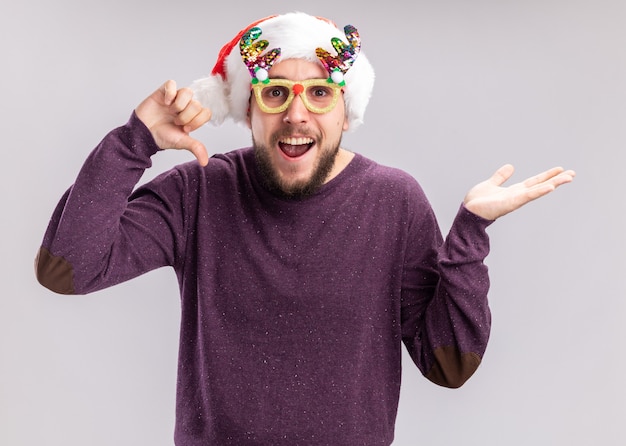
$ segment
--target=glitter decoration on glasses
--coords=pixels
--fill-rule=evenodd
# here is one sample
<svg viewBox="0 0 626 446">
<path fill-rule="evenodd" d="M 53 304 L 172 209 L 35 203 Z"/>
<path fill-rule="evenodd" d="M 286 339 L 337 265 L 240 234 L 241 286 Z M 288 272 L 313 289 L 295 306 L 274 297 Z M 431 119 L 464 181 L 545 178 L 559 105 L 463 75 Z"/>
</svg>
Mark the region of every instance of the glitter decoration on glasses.
<svg viewBox="0 0 626 446">
<path fill-rule="evenodd" d="M 322 48 L 316 48 L 316 54 L 330 75 L 327 82 L 333 82 L 341 86 L 345 85 L 344 75 L 350 68 L 356 59 L 360 51 L 361 43 L 358 31 L 353 25 L 345 25 L 344 32 L 349 43 L 347 44 L 339 38 L 335 37 L 331 39 L 331 44 L 337 52 L 337 56 L 333 56 L 327 51 Z"/>
<path fill-rule="evenodd" d="M 267 40 L 254 41 L 258 39 L 262 33 L 260 27 L 253 27 L 244 34 L 240 41 L 240 52 L 243 60 L 251 74 L 252 78 L 252 85 L 261 82 L 265 83 L 269 82 L 269 70 L 279 57 L 281 52 L 281 48 L 276 48 L 271 50 L 264 55 L 260 55 L 269 45 Z"/>
<path fill-rule="evenodd" d="M 337 57 L 322 48 L 316 48 L 316 55 L 329 74 L 328 81 L 345 87 L 344 75 L 351 67 L 360 52 L 361 43 L 358 31 L 353 25 L 346 25 L 343 29 L 349 44 L 336 37 L 331 38 L 331 44 L 337 52 Z M 244 34 L 240 41 L 240 51 L 242 58 L 252 77 L 252 85 L 260 82 L 267 83 L 269 78 L 269 70 L 279 57 L 281 52 L 281 48 L 275 48 L 262 55 L 260 54 L 270 45 L 266 39 L 255 42 L 262 34 L 261 28 L 253 27 Z"/>
</svg>

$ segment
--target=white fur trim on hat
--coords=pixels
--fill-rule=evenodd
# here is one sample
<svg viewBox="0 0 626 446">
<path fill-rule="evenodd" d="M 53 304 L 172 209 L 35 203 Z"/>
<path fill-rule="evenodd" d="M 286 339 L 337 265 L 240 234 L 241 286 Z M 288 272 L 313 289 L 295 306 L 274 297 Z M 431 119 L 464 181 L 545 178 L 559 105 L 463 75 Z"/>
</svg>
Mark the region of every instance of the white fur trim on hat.
<svg viewBox="0 0 626 446">
<path fill-rule="evenodd" d="M 346 35 L 329 21 L 299 12 L 293 12 L 264 19 L 251 25 L 222 49 L 216 65 L 211 75 L 193 82 L 191 86 L 198 100 L 212 111 L 211 123 L 219 126 L 225 119 L 229 118 L 238 123 L 246 123 L 252 77 L 242 58 L 239 49 L 239 39 L 241 34 L 253 26 L 261 28 L 262 33 L 260 38 L 269 42 L 268 49 L 281 48 L 281 54 L 278 61 L 296 58 L 321 63 L 316 54 L 316 48 L 322 48 L 333 54 L 337 54 L 331 43 L 332 38 L 337 37 L 346 42 Z M 375 77 L 373 69 L 362 50 L 345 76 L 346 83 L 344 96 L 349 127 L 352 130 L 362 123 L 367 105 L 371 96 Z"/>
</svg>

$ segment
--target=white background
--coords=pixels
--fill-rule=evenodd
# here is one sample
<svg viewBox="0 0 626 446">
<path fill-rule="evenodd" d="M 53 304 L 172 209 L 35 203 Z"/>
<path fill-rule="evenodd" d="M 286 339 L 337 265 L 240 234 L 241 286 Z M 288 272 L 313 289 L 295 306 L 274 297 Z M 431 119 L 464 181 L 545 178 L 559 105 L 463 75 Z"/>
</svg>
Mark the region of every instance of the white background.
<svg viewBox="0 0 626 446">
<path fill-rule="evenodd" d="M 491 301 L 494 321 L 491 341 L 480 370 L 461 390 L 446 390 L 427 382 L 406 358 L 395 445 L 626 445 L 625 279 L 624 156 L 626 149 L 626 3 L 622 0 L 412 0 L 371 2 L 330 0 L 280 2 L 268 2 L 35 0 L 30 2 L 3 2 L 0 8 L 0 122 L 2 126 L 0 316 L 0 444 L 10 446 L 172 445 L 179 313 L 177 284 L 171 269 L 158 270 L 129 283 L 85 297 L 56 296 L 35 283 L 32 262 L 55 204 L 74 178 L 87 154 L 109 130 L 124 123 L 137 103 L 170 77 L 185 85 L 211 71 L 218 49 L 249 22 L 273 13 L 300 10 L 334 19 L 338 25 L 353 24 L 360 30 L 365 51 L 377 71 L 377 81 L 364 126 L 344 137 L 345 147 L 412 173 L 426 190 L 445 234 L 466 190 L 508 161 L 518 168 L 512 183 L 557 164 L 578 171 L 575 182 L 491 225 L 492 252 L 487 260 L 492 276 Z M 197 132 L 212 152 L 221 152 L 249 144 L 248 131 L 230 124 L 220 128 L 208 127 Z M 160 153 L 146 178 L 191 157 L 190 153 Z"/>
</svg>

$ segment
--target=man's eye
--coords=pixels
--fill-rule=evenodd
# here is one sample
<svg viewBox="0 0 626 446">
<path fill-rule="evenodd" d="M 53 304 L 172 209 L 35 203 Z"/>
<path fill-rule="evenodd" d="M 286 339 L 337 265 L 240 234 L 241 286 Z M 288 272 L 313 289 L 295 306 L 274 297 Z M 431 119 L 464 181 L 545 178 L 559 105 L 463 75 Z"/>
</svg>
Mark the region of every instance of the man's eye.
<svg viewBox="0 0 626 446">
<path fill-rule="evenodd" d="M 313 95 L 317 97 L 322 97 L 329 94 L 328 90 L 324 88 L 318 87 L 313 90 Z"/>
<path fill-rule="evenodd" d="M 263 97 L 269 100 L 283 99 L 288 96 L 288 92 L 285 87 L 279 86 L 269 86 L 264 88 L 262 93 Z"/>
</svg>

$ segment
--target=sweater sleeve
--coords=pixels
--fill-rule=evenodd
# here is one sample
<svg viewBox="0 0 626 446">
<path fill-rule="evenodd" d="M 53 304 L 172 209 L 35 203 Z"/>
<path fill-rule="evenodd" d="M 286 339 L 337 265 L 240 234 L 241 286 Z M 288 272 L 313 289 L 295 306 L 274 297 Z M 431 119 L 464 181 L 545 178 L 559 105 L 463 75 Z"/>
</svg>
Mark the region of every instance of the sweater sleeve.
<svg viewBox="0 0 626 446">
<path fill-rule="evenodd" d="M 487 296 L 489 285 L 488 269 L 484 262 L 489 250 L 489 241 L 486 229 L 492 222 L 475 215 L 461 205 L 446 239 L 442 242 L 436 222 L 431 210 L 428 218 L 423 218 L 414 237 L 421 237 L 422 247 L 414 257 L 408 256 L 402 292 L 402 328 L 403 340 L 413 360 L 424 375 L 438 385 L 453 388 L 459 387 L 469 379 L 479 366 L 486 348 L 490 332 L 491 317 Z"/>
<path fill-rule="evenodd" d="M 42 285 L 57 293 L 66 294 L 84 294 L 122 282 L 156 268 L 172 264 L 182 224 L 180 214 L 180 188 L 169 186 L 167 193 L 156 181 L 154 187 L 134 193 L 134 188 L 146 169 L 151 166 L 151 156 L 159 150 L 148 129 L 133 113 L 126 124 L 110 132 L 90 154 L 81 169 L 75 182 L 64 195 L 54 211 L 35 260 L 36 277 Z"/>
</svg>

